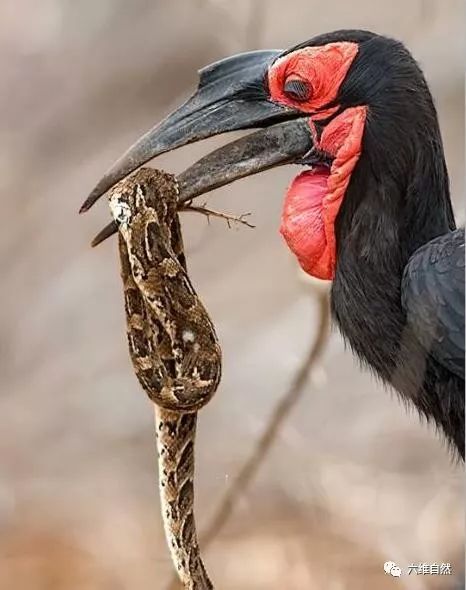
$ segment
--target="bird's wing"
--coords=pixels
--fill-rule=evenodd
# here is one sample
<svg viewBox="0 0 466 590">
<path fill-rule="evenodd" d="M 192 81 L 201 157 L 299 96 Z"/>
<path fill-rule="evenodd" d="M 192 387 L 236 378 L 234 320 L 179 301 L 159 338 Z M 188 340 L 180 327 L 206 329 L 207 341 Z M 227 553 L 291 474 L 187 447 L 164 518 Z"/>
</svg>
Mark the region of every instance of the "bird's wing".
<svg viewBox="0 0 466 590">
<path fill-rule="evenodd" d="M 417 337 L 423 346 L 440 364 L 464 379 L 465 369 L 465 239 L 464 227 L 436 238 L 420 248 L 412 255 L 405 269 L 402 282 L 402 304 L 407 316 L 407 321 L 413 328 Z"/>
</svg>

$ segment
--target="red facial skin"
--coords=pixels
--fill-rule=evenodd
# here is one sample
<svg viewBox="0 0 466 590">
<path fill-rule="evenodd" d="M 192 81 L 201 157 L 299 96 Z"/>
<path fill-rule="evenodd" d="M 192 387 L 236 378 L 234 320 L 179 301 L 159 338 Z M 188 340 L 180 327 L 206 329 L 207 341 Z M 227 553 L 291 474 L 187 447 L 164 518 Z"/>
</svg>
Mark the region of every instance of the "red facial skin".
<svg viewBox="0 0 466 590">
<path fill-rule="evenodd" d="M 334 278 L 336 266 L 336 254 L 335 221 L 353 172 L 361 153 L 363 135 L 367 112 L 366 105 L 346 109 L 325 127 L 317 147 L 334 157 L 330 171 L 323 168 L 305 171 L 294 179 L 287 192 L 283 209 L 280 231 L 302 267 L 307 273 L 318 278 L 330 280 Z M 275 101 L 310 114 L 310 127 L 316 138 L 314 122 L 327 117 L 336 111 L 339 107 L 324 108 L 328 104 L 336 99 L 339 89 L 358 51 L 356 43 L 341 42 L 319 47 L 311 47 L 298 50 L 276 61 L 270 69 L 268 77 L 271 99 Z M 307 82 L 311 95 L 304 101 L 293 100 L 284 93 L 285 83 L 292 78 Z"/>
</svg>

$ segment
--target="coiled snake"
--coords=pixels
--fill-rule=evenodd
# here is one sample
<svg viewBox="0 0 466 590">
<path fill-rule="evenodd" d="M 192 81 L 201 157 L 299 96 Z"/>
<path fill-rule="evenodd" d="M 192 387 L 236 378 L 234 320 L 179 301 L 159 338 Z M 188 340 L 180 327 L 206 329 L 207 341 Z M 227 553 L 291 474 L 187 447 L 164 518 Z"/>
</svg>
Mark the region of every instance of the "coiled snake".
<svg viewBox="0 0 466 590">
<path fill-rule="evenodd" d="M 136 375 L 142 387 L 155 405 L 156 434 L 159 466 L 159 482 L 162 514 L 167 541 L 175 567 L 186 590 L 205 590 L 214 588 L 201 560 L 194 519 L 194 445 L 198 410 L 208 402 L 217 389 L 221 375 L 221 351 L 213 325 L 188 276 L 177 209 L 178 193 L 175 177 L 164 172 L 143 168 L 115 186 L 110 195 L 110 207 L 119 230 L 119 247 L 125 304 L 129 350 Z"/>
</svg>

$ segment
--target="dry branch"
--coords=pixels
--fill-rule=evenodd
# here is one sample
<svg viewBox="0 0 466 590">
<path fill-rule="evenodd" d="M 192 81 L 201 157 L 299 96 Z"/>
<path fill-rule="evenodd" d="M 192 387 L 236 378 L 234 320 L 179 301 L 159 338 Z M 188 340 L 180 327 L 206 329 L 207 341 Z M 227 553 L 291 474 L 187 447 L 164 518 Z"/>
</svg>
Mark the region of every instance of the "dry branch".
<svg viewBox="0 0 466 590">
<path fill-rule="evenodd" d="M 245 213 L 238 216 L 233 215 L 211 209 L 207 207 L 207 203 L 200 205 L 193 205 L 190 201 L 183 205 L 184 206 L 179 207 L 179 211 L 190 211 L 200 213 L 206 216 L 208 221 L 210 222 L 210 217 L 216 217 L 225 220 L 230 229 L 232 223 L 236 223 L 245 225 L 250 228 L 254 228 L 256 227 L 245 219 L 251 215 L 251 213 Z"/>
</svg>

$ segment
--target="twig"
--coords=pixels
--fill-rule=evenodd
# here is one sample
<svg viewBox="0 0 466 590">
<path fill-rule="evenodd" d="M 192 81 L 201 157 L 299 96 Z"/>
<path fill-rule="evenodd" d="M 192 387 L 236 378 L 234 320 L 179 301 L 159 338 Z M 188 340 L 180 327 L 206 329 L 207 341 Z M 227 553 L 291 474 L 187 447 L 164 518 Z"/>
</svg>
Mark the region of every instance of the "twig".
<svg viewBox="0 0 466 590">
<path fill-rule="evenodd" d="M 316 336 L 308 352 L 287 391 L 277 404 L 271 416 L 266 429 L 258 441 L 252 453 L 236 476 L 219 505 L 210 523 L 201 536 L 200 541 L 201 548 L 205 550 L 215 539 L 231 515 L 239 497 L 251 482 L 267 456 L 280 430 L 290 413 L 302 396 L 309 376 L 316 363 L 322 355 L 328 339 L 330 320 L 330 316 L 327 292 L 317 292 L 317 299 L 319 306 L 319 323 Z M 176 590 L 180 587 L 177 579 L 173 578 L 166 590 Z"/>
<path fill-rule="evenodd" d="M 237 216 L 232 215 L 207 208 L 207 202 L 202 205 L 193 205 L 189 202 L 178 209 L 181 211 L 192 211 L 200 213 L 206 216 L 210 223 L 210 216 L 224 219 L 227 223 L 228 227 L 231 228 L 231 223 L 239 223 L 251 228 L 255 228 L 255 225 L 248 222 L 245 218 L 250 216 L 252 213 L 247 213 Z"/>
</svg>

